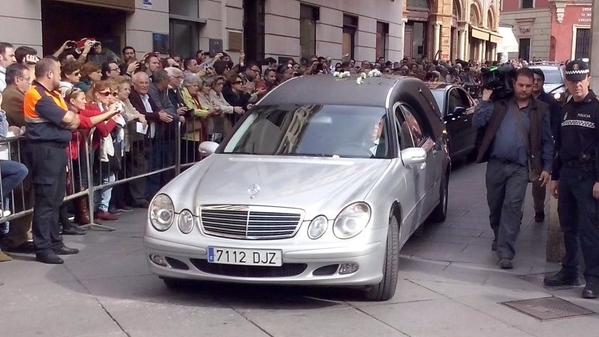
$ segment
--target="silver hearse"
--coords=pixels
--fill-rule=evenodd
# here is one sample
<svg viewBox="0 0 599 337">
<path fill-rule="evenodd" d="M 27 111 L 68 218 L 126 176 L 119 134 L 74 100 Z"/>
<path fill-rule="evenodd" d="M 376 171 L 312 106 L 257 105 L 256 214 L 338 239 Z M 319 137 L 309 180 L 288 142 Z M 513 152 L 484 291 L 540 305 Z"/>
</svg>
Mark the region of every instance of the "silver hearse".
<svg viewBox="0 0 599 337">
<path fill-rule="evenodd" d="M 450 165 L 443 122 L 431 92 L 419 79 L 398 77 L 374 77 L 361 80 L 320 75 L 292 79 L 273 90 L 239 122 L 233 134 L 220 145 L 207 142 L 200 144 L 201 151 L 213 153 L 177 177 L 160 191 L 151 202 L 144 239 L 150 269 L 170 287 L 178 286 L 181 279 L 206 280 L 228 282 L 298 285 L 362 286 L 369 300 L 386 300 L 394 296 L 398 275 L 399 251 L 415 230 L 426 220 L 443 221 L 446 215 Z"/>
</svg>

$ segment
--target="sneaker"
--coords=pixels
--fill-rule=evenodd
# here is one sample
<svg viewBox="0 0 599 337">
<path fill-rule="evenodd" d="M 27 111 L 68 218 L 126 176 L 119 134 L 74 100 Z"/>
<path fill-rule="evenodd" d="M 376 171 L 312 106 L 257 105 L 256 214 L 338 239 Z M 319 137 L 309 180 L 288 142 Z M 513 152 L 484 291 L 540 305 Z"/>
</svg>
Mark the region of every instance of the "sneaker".
<svg viewBox="0 0 599 337">
<path fill-rule="evenodd" d="M 585 287 L 582 292 L 582 298 L 589 299 L 595 299 L 599 297 L 599 286 L 595 285 L 594 283 L 588 282 L 587 283 Z"/>
<path fill-rule="evenodd" d="M 563 269 L 558 272 L 552 275 L 544 277 L 544 285 L 550 287 L 571 286 L 575 287 L 577 286 L 581 286 L 583 283 L 578 274 L 573 274 Z"/>
<path fill-rule="evenodd" d="M 499 260 L 498 265 L 499 265 L 501 269 L 513 269 L 513 263 L 511 259 L 507 259 L 503 258 Z"/>
</svg>

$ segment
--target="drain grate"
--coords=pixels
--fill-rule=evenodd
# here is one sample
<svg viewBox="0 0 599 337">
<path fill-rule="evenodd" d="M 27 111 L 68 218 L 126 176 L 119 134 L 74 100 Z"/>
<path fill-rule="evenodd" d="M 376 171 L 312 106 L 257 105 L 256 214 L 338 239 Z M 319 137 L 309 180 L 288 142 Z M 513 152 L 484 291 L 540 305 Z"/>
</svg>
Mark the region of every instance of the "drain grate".
<svg viewBox="0 0 599 337">
<path fill-rule="evenodd" d="M 548 320 L 564 318 L 578 316 L 594 314 L 594 312 L 565 300 L 557 297 L 544 297 L 546 298 L 541 298 L 513 301 L 503 302 L 503 304 L 522 313 L 526 314 L 540 320 Z"/>
</svg>

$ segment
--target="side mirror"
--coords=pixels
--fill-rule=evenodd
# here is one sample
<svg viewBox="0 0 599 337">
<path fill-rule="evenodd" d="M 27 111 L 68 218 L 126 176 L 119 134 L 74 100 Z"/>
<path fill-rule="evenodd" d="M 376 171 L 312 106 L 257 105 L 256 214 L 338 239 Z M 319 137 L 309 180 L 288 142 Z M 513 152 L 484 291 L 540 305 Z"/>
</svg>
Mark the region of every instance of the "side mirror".
<svg viewBox="0 0 599 337">
<path fill-rule="evenodd" d="M 206 156 L 213 154 L 217 149 L 219 146 L 219 144 L 215 142 L 207 141 L 203 141 L 199 146 L 199 151 L 201 155 Z"/>
<path fill-rule="evenodd" d="M 454 108 L 453 114 L 454 116 L 458 116 L 462 115 L 466 113 L 466 108 L 464 107 L 459 106 Z"/>
<path fill-rule="evenodd" d="M 401 158 L 405 166 L 411 165 L 415 165 L 425 163 L 427 157 L 427 153 L 425 149 L 418 147 L 411 147 L 413 148 L 408 148 L 401 151 Z"/>
</svg>

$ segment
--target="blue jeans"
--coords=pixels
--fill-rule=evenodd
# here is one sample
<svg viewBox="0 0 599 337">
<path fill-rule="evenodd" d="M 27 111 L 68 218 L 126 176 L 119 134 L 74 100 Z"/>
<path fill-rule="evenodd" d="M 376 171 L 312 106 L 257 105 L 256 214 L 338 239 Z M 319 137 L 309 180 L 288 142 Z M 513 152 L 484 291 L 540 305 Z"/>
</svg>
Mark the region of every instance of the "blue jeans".
<svg viewBox="0 0 599 337">
<path fill-rule="evenodd" d="M 1 204 L 0 209 L 5 210 L 9 208 L 7 201 L 9 200 L 10 192 L 20 184 L 28 174 L 28 170 L 26 166 L 18 162 L 9 160 L 0 160 L 0 177 L 2 193 L 1 196 Z M 9 222 L 0 223 L 0 235 L 9 233 Z M 1 213 L 0 217 L 2 217 Z"/>
<path fill-rule="evenodd" d="M 18 162 L 9 160 L 0 160 L 0 174 L 2 193 L 3 200 L 9 197 L 11 191 L 19 185 L 24 179 L 28 175 L 28 170 L 26 166 Z"/>
</svg>

